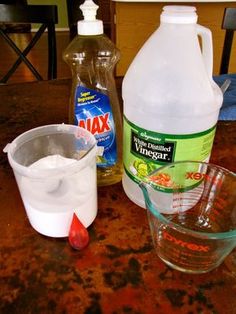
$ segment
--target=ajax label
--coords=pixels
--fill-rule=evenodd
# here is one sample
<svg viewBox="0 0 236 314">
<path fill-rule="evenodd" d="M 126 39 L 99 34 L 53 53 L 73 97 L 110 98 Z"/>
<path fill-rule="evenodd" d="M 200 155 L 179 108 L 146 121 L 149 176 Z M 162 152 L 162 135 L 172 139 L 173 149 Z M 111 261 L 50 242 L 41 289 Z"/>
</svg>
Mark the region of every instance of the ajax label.
<svg viewBox="0 0 236 314">
<path fill-rule="evenodd" d="M 115 132 L 115 127 L 109 97 L 106 95 L 97 91 L 87 88 L 83 86 L 77 86 L 75 96 L 75 100 L 74 115 L 75 119 L 74 124 L 84 128 L 91 132 L 96 138 L 99 149 L 99 156 L 97 156 L 97 165 L 100 167 L 105 167 L 112 166 L 116 163 L 117 157 L 116 141 Z"/>
</svg>

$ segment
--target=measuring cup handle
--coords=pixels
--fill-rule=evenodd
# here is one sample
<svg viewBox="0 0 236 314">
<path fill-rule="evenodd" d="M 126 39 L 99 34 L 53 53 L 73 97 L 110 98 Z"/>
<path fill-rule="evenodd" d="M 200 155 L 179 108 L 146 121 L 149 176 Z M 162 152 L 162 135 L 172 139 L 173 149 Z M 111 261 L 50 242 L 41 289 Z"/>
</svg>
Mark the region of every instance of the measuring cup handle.
<svg viewBox="0 0 236 314">
<path fill-rule="evenodd" d="M 202 51 L 203 59 L 206 69 L 208 75 L 210 79 L 211 80 L 212 80 L 213 66 L 213 51 L 212 38 L 212 34 L 210 30 L 202 26 L 197 24 L 197 33 L 202 39 Z"/>
</svg>

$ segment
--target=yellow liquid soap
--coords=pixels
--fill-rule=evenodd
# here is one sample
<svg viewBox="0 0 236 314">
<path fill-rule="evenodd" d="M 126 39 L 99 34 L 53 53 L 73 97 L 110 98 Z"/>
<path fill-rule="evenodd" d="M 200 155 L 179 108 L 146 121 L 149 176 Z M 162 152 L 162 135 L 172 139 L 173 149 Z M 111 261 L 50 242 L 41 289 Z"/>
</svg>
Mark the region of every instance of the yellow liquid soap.
<svg viewBox="0 0 236 314">
<path fill-rule="evenodd" d="M 85 19 L 78 22 L 78 34 L 69 45 L 63 53 L 63 58 L 70 67 L 72 72 L 72 86 L 69 107 L 69 122 L 84 128 L 91 132 L 96 138 L 98 147 L 97 162 L 97 173 L 98 185 L 108 185 L 116 183 L 120 181 L 122 176 L 122 122 L 119 102 L 113 73 L 114 68 L 120 57 L 120 53 L 113 43 L 103 32 L 103 26 L 102 21 L 95 19 L 96 11 L 97 6 L 90 1 L 87 1 L 80 7 L 83 12 Z M 94 18 L 91 23 L 91 17 L 87 20 L 86 10 L 88 6 L 94 8 Z"/>
</svg>

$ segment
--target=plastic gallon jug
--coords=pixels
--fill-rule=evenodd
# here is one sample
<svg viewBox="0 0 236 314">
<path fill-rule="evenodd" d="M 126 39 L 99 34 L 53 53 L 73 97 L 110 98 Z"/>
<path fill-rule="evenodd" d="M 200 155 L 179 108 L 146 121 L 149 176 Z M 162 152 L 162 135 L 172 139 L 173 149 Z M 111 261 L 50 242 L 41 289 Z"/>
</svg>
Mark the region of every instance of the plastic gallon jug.
<svg viewBox="0 0 236 314">
<path fill-rule="evenodd" d="M 219 112 L 223 98 L 221 90 L 214 82 L 212 78 L 213 60 L 212 40 L 211 31 L 197 24 L 197 16 L 195 7 L 181 6 L 165 6 L 162 13 L 160 26 L 151 36 L 138 53 L 129 68 L 124 78 L 122 89 L 122 94 L 124 102 L 124 125 L 123 156 L 124 164 L 123 187 L 128 197 L 137 204 L 144 207 L 144 201 L 138 183 L 149 174 L 161 166 L 175 161 L 188 160 L 209 161 Z M 198 36 L 201 36 L 202 48 L 199 43 Z"/>
<path fill-rule="evenodd" d="M 78 34 L 65 50 L 63 54 L 63 58 L 70 67 L 72 72 L 72 88 L 70 100 L 69 121 L 71 123 L 87 129 L 95 136 L 99 150 L 97 158 L 97 165 L 98 185 L 107 185 L 115 183 L 121 180 L 122 174 L 122 122 L 119 103 L 113 74 L 114 68 L 120 57 L 120 53 L 108 37 L 103 32 L 103 25 L 102 21 L 96 19 L 96 13 L 98 6 L 91 0 L 86 0 L 80 7 L 83 13 L 84 20 L 78 21 Z"/>
</svg>

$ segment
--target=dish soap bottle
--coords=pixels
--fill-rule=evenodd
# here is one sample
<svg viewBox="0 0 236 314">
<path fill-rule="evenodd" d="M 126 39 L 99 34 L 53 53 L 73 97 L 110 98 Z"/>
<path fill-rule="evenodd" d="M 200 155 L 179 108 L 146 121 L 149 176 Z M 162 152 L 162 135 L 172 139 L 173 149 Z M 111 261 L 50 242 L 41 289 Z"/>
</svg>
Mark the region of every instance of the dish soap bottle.
<svg viewBox="0 0 236 314">
<path fill-rule="evenodd" d="M 197 24 L 197 16 L 195 7 L 181 6 L 166 6 L 162 12 L 160 26 L 151 36 L 140 50 L 130 66 L 123 80 L 122 93 L 124 104 L 124 147 L 123 152 L 124 166 L 123 187 L 128 197 L 136 204 L 145 207 L 144 200 L 138 184 L 149 174 L 161 166 L 175 161 L 188 160 L 209 161 L 219 112 L 223 99 L 221 90 L 214 82 L 212 78 L 213 59 L 211 31 Z M 202 38 L 202 50 L 200 46 L 198 36 Z"/>
<path fill-rule="evenodd" d="M 113 74 L 114 68 L 120 57 L 120 53 L 113 43 L 103 32 L 103 22 L 96 19 L 96 13 L 98 6 L 91 0 L 86 0 L 80 7 L 83 13 L 84 20 L 78 21 L 77 28 L 78 34 L 72 41 L 63 53 L 63 60 L 70 66 L 72 73 L 72 87 L 69 108 L 69 122 L 89 130 L 96 138 L 98 147 L 97 166 L 97 171 L 98 185 L 106 185 L 113 184 L 121 180 L 122 174 L 122 123 L 120 109 L 115 82 Z"/>
</svg>

